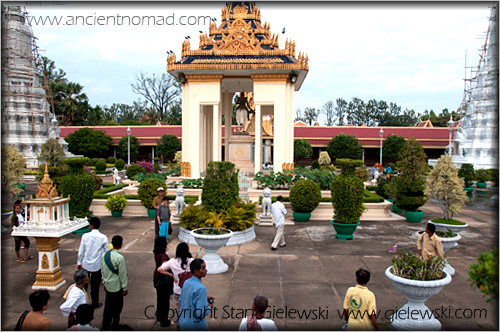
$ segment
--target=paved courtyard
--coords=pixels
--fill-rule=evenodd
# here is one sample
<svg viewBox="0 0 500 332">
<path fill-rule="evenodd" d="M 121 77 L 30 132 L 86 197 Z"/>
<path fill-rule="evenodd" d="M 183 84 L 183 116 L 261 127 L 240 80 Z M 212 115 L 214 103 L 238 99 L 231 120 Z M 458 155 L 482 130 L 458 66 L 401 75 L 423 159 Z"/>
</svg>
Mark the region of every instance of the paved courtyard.
<svg viewBox="0 0 500 332">
<path fill-rule="evenodd" d="M 215 297 L 216 312 L 208 321 L 210 330 L 237 330 L 242 317 L 242 310 L 250 307 L 255 294 L 264 294 L 269 298 L 270 310 L 279 330 L 340 330 L 343 322 L 339 315 L 347 288 L 355 284 L 354 270 L 363 267 L 373 272 L 368 286 L 375 294 L 380 315 L 378 321 L 382 330 L 394 330 L 389 322 L 390 315 L 408 301 L 394 287 L 383 271 L 391 264 L 391 254 L 387 252 L 396 242 L 399 249 L 416 251 L 416 231 L 425 229 L 424 223 L 416 224 L 405 222 L 365 222 L 359 226 L 352 241 L 342 242 L 335 239 L 335 233 L 328 221 L 314 221 L 285 227 L 287 246 L 276 251 L 269 250 L 275 228 L 255 226 L 257 239 L 247 244 L 223 248 L 218 252 L 229 265 L 229 271 L 219 275 L 209 275 L 203 280 L 209 296 Z M 456 271 L 451 284 L 445 286 L 441 292 L 427 301 L 427 306 L 439 314 L 443 330 L 498 330 L 498 303 L 489 304 L 477 289 L 471 290 L 467 272 L 468 265 L 475 262 L 478 254 L 498 245 L 498 206 L 465 207 L 457 218 L 468 223 L 469 227 L 463 231 L 459 246 L 449 250 L 447 258 Z M 136 330 L 163 330 L 153 317 L 156 295 L 152 280 L 154 267 L 153 250 L 153 222 L 147 218 L 116 218 L 102 217 L 101 231 L 110 238 L 118 233 L 124 237 L 123 254 L 127 262 L 130 294 L 126 297 L 121 319 Z M 9 232 L 2 232 L 2 330 L 13 330 L 18 314 L 30 307 L 27 299 L 34 281 L 37 262 L 16 263 L 13 241 Z M 60 262 L 67 285 L 72 284 L 72 275 L 76 268 L 76 258 L 81 236 L 70 234 L 61 239 L 60 246 Z M 53 329 L 65 330 L 67 322 L 59 310 L 66 285 L 52 293 L 49 307 L 45 314 L 51 319 Z M 441 211 L 436 204 L 430 203 L 424 207 L 425 220 L 441 216 Z M 173 258 L 178 241 L 178 228 L 176 224 L 167 252 Z M 190 245 L 192 256 L 201 257 L 205 252 L 197 246 Z M 101 328 L 102 308 L 96 310 L 94 324 Z M 33 238 L 30 254 L 35 255 L 36 245 Z M 28 194 L 36 189 L 32 183 L 27 189 Z M 10 229 L 10 218 L 1 222 Z M 101 286 L 101 301 L 104 302 L 104 291 Z M 293 310 L 303 314 L 301 319 Z M 287 311 L 290 315 L 284 316 L 283 311 Z M 175 330 L 174 326 L 164 329 Z"/>
</svg>

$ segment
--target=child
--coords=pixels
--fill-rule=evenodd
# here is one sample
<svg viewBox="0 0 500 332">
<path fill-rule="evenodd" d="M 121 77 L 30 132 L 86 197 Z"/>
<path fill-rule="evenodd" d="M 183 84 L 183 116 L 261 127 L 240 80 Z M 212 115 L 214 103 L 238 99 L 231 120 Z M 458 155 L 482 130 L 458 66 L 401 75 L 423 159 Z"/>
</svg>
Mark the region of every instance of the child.
<svg viewBox="0 0 500 332">
<path fill-rule="evenodd" d="M 379 329 L 375 315 L 377 309 L 376 308 L 375 296 L 366 286 L 366 285 L 370 279 L 370 273 L 363 269 L 358 269 L 356 272 L 356 280 L 358 284 L 354 287 L 350 287 L 347 291 L 345 296 L 343 308 L 347 326 L 347 330 L 373 330 L 373 328 L 378 331 Z"/>
<path fill-rule="evenodd" d="M 76 320 L 77 324 L 66 330 L 71 331 L 99 331 L 99 329 L 90 325 L 91 322 L 94 318 L 94 308 L 89 304 L 80 304 L 76 310 Z"/>
</svg>

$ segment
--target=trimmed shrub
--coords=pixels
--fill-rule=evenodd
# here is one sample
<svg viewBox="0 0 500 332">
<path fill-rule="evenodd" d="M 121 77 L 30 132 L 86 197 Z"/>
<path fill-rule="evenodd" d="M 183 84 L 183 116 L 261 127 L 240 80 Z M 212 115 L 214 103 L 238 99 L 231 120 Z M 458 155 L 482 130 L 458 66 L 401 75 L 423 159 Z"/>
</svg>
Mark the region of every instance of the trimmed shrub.
<svg viewBox="0 0 500 332">
<path fill-rule="evenodd" d="M 497 169 L 488 169 L 489 177 L 490 181 L 491 181 L 495 184 L 492 186 L 498 186 L 499 180 L 499 170 Z"/>
<path fill-rule="evenodd" d="M 318 160 L 314 160 L 311 165 L 311 168 L 314 169 L 320 169 L 321 167 L 320 162 L 319 164 Z"/>
<path fill-rule="evenodd" d="M 361 160 L 337 159 L 337 161 L 342 167 L 342 173 L 332 181 L 331 189 L 332 203 L 334 210 L 333 220 L 338 223 L 351 224 L 357 223 L 365 208 L 363 201 L 364 189 L 363 181 L 355 175 L 355 167 L 362 166 L 363 162 Z"/>
<path fill-rule="evenodd" d="M 99 190 L 102 186 L 103 182 L 103 180 L 100 176 L 93 174 L 91 175 L 93 176 L 95 183 L 95 190 Z"/>
<path fill-rule="evenodd" d="M 150 178 L 152 179 L 147 179 L 141 182 L 138 187 L 138 195 L 142 205 L 148 209 L 153 209 L 153 202 L 154 198 L 158 195 L 157 189 L 160 187 L 165 187 L 165 182 L 158 179 Z"/>
<path fill-rule="evenodd" d="M 331 159 L 339 159 L 343 158 L 356 159 L 362 159 L 363 149 L 357 138 L 352 135 L 348 135 L 341 133 L 333 138 L 328 144 L 326 149 Z"/>
<path fill-rule="evenodd" d="M 127 178 L 132 180 L 136 174 L 141 173 L 145 173 L 145 171 L 144 167 L 141 166 L 136 164 L 132 164 L 134 165 L 131 165 L 127 168 L 126 173 Z"/>
<path fill-rule="evenodd" d="M 115 163 L 115 167 L 119 170 L 122 171 L 125 165 L 125 161 L 122 159 L 117 159 Z"/>
<path fill-rule="evenodd" d="M 472 182 L 475 178 L 475 171 L 473 165 L 469 163 L 464 163 L 465 164 L 462 164 L 460 170 L 459 168 L 458 176 L 464 179 L 464 183 L 465 187 L 470 187 L 472 186 Z"/>
<path fill-rule="evenodd" d="M 110 211 L 120 211 L 124 210 L 127 204 L 127 198 L 122 195 L 110 195 L 106 203 L 105 202 L 105 207 Z"/>
<path fill-rule="evenodd" d="M 368 180 L 369 174 L 367 168 L 363 166 L 362 166 L 356 169 L 356 176 L 357 176 L 364 182 Z"/>
<path fill-rule="evenodd" d="M 96 164 L 99 160 L 99 158 L 92 158 L 89 163 L 91 166 L 95 166 Z"/>
<path fill-rule="evenodd" d="M 108 161 L 104 158 L 98 158 L 98 161 L 100 161 L 104 163 L 105 165 L 107 162 Z M 97 163 L 96 164 L 97 166 Z"/>
<path fill-rule="evenodd" d="M 116 157 L 112 156 L 110 157 L 108 157 L 108 163 L 113 164 L 115 164 L 116 160 L 117 160 Z"/>
<path fill-rule="evenodd" d="M 309 142 L 305 139 L 295 139 L 294 142 L 294 159 L 310 158 L 312 155 L 313 151 L 312 147 Z"/>
<path fill-rule="evenodd" d="M 69 214 L 71 217 L 75 216 L 80 218 L 92 216 L 92 212 L 89 209 L 92 202 L 96 184 L 94 177 L 83 170 L 84 165 L 90 162 L 89 158 L 68 158 L 63 161 L 69 168 L 69 173 L 62 177 L 60 188 L 62 196 L 66 197 L 70 196 L 69 209 Z"/>
<path fill-rule="evenodd" d="M 237 169 L 233 163 L 225 161 L 221 162 L 215 162 L 209 162 L 204 180 L 201 198 L 202 198 L 202 204 L 206 207 L 209 212 L 218 212 L 225 211 L 232 205 L 237 202 L 239 193 L 238 176 L 239 169 Z"/>
<path fill-rule="evenodd" d="M 321 166 L 326 166 L 331 164 L 331 159 L 327 151 L 322 151 L 320 154 L 318 161 Z"/>
<path fill-rule="evenodd" d="M 311 180 L 302 180 L 295 183 L 292 187 L 290 191 L 290 200 L 293 211 L 303 213 L 308 213 L 314 211 L 319 204 L 321 197 L 321 193 L 320 188 L 318 184 Z"/>
<path fill-rule="evenodd" d="M 95 167 L 96 169 L 96 171 L 100 171 L 102 172 L 106 170 L 106 163 L 101 160 L 100 160 L 96 163 Z"/>
<path fill-rule="evenodd" d="M 485 182 L 489 180 L 489 175 L 486 169 L 478 169 L 475 174 L 475 178 L 477 182 Z"/>
</svg>

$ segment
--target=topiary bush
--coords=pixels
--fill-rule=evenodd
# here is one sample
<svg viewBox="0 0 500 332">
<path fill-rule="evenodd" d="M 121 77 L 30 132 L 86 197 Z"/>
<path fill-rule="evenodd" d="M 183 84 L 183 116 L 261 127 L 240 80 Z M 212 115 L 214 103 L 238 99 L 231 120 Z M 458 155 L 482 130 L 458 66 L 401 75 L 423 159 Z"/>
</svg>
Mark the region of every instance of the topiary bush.
<svg viewBox="0 0 500 332">
<path fill-rule="evenodd" d="M 136 174 L 141 173 L 145 173 L 145 171 L 144 167 L 141 166 L 136 164 L 132 164 L 134 165 L 131 165 L 127 168 L 126 173 L 127 178 L 132 180 Z"/>
<path fill-rule="evenodd" d="M 97 165 L 96 164 L 99 160 L 99 158 L 92 158 L 91 160 L 90 158 L 89 165 L 93 166 Z"/>
<path fill-rule="evenodd" d="M 86 173 L 83 169 L 84 165 L 90 162 L 89 158 L 68 158 L 63 161 L 69 168 L 69 173 L 62 177 L 61 181 L 60 190 L 63 197 L 70 197 L 69 208 L 69 214 L 71 217 L 75 216 L 80 218 L 92 216 L 92 212 L 89 209 L 92 202 L 93 196 L 95 189 L 96 183 L 93 176 Z"/>
<path fill-rule="evenodd" d="M 117 159 L 115 163 L 115 167 L 119 170 L 122 171 L 125 165 L 125 161 L 122 159 Z"/>
<path fill-rule="evenodd" d="M 201 194 L 202 204 L 211 212 L 219 212 L 227 210 L 230 206 L 237 202 L 239 193 L 238 176 L 239 169 L 237 169 L 233 163 L 225 161 L 221 162 L 215 162 L 209 162 L 203 184 L 202 195 Z"/>
<path fill-rule="evenodd" d="M 367 168 L 363 166 L 362 166 L 356 169 L 356 176 L 357 176 L 364 182 L 368 180 L 369 174 Z"/>
<path fill-rule="evenodd" d="M 97 190 L 101 189 L 103 183 L 103 179 L 99 176 L 95 174 L 92 174 L 93 177 L 95 182 L 95 190 Z"/>
<path fill-rule="evenodd" d="M 332 182 L 331 187 L 332 202 L 334 210 L 334 214 L 333 219 L 336 223 L 351 224 L 357 223 L 365 208 L 363 201 L 364 191 L 364 187 L 363 182 L 360 178 L 356 176 L 355 167 L 362 166 L 363 162 L 361 160 L 337 159 L 337 162 L 341 165 L 342 169 L 341 175 L 336 177 Z"/>
<path fill-rule="evenodd" d="M 302 180 L 295 183 L 292 187 L 290 191 L 290 200 L 293 211 L 301 213 L 309 213 L 313 211 L 319 205 L 321 198 L 321 193 L 320 188 L 318 184 L 311 180 Z"/>
<path fill-rule="evenodd" d="M 478 169 L 475 174 L 475 178 L 477 182 L 485 182 L 489 180 L 489 175 L 486 169 Z"/>
<path fill-rule="evenodd" d="M 138 189 L 138 195 L 142 205 L 148 209 L 153 209 L 153 200 L 158 194 L 157 189 L 160 187 L 165 187 L 165 182 L 158 179 L 151 178 L 143 181 L 139 184 Z"/>
<path fill-rule="evenodd" d="M 320 154 L 318 161 L 321 166 L 326 166 L 331 164 L 331 159 L 327 151 L 322 151 Z"/>
<path fill-rule="evenodd" d="M 488 169 L 489 177 L 490 181 L 492 181 L 494 183 L 493 186 L 496 187 L 498 186 L 499 180 L 499 170 L 497 169 Z"/>
<path fill-rule="evenodd" d="M 459 168 L 458 176 L 464 179 L 464 183 L 465 187 L 470 187 L 472 186 L 472 182 L 475 178 L 475 171 L 473 165 L 469 163 L 464 163 L 465 164 L 462 164 L 460 170 Z"/>
<path fill-rule="evenodd" d="M 311 165 L 311 168 L 314 169 L 320 169 L 321 167 L 320 162 L 319 164 L 318 160 L 314 160 Z"/>
<path fill-rule="evenodd" d="M 127 204 L 127 198 L 122 195 L 110 195 L 106 203 L 105 202 L 105 207 L 110 211 L 120 211 L 124 210 Z"/>
<path fill-rule="evenodd" d="M 96 164 L 95 166 L 96 170 L 97 171 L 98 171 L 102 172 L 106 170 L 106 163 L 101 160 L 99 160 Z"/>
<path fill-rule="evenodd" d="M 98 158 L 98 161 L 100 161 L 104 163 L 105 165 L 107 162 L 108 161 L 104 158 Z M 97 166 L 97 163 L 96 164 Z"/>
<path fill-rule="evenodd" d="M 115 163 L 117 159 L 115 158 L 117 157 L 112 156 L 110 157 L 108 157 L 108 163 L 113 164 Z"/>
</svg>

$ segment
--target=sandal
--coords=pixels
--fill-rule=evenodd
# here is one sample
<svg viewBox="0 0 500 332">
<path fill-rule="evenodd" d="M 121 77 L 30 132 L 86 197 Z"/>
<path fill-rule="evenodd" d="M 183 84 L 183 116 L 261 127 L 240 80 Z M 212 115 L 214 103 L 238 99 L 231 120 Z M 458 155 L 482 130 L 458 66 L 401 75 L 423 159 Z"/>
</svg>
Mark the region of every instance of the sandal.
<svg viewBox="0 0 500 332">
<path fill-rule="evenodd" d="M 24 263 L 27 262 L 23 259 L 17 259 L 17 262 L 20 263 Z"/>
<path fill-rule="evenodd" d="M 27 261 L 33 259 L 33 256 L 30 256 L 26 258 L 25 261 Z"/>
</svg>

